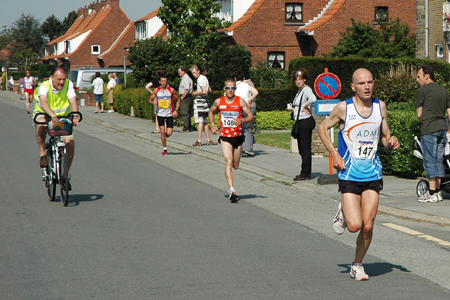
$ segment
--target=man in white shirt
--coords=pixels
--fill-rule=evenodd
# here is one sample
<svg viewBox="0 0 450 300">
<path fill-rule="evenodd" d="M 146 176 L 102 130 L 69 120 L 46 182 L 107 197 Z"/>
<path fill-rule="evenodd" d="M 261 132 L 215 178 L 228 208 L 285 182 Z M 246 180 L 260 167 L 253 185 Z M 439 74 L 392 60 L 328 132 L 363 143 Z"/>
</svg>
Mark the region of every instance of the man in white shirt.
<svg viewBox="0 0 450 300">
<path fill-rule="evenodd" d="M 106 112 L 104 111 L 103 90 L 103 86 L 104 82 L 101 78 L 100 76 L 100 72 L 96 72 L 95 74 L 96 78 L 93 82 L 92 85 L 94 87 L 94 91 L 93 92 L 95 96 L 96 105 L 96 109 L 94 113 L 98 113 L 99 105 L 100 104 L 101 104 L 101 108 L 100 112 L 102 113 Z"/>
</svg>

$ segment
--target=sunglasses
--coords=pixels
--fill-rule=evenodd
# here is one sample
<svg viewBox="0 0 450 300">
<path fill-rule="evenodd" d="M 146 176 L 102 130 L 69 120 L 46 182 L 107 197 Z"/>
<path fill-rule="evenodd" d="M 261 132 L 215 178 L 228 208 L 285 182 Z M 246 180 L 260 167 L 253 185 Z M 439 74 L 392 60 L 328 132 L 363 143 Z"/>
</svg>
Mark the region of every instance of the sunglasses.
<svg viewBox="0 0 450 300">
<path fill-rule="evenodd" d="M 226 90 L 231 90 L 229 89 L 233 90 L 236 90 L 236 87 L 225 87 Z"/>
</svg>

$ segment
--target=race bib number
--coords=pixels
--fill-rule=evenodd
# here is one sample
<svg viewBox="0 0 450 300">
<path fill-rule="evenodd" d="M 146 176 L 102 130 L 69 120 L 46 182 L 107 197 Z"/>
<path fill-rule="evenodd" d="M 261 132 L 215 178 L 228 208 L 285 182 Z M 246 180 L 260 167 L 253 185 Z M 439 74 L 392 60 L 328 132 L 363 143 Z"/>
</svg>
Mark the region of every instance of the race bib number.
<svg viewBox="0 0 450 300">
<path fill-rule="evenodd" d="M 235 128 L 237 127 L 234 122 L 234 119 L 238 117 L 239 116 L 239 112 L 222 112 L 221 115 L 221 120 L 223 127 L 228 128 Z"/>
<path fill-rule="evenodd" d="M 374 158 L 377 151 L 377 144 L 373 141 L 359 141 L 354 143 L 353 152 L 353 157 L 360 159 L 372 159 Z"/>
<path fill-rule="evenodd" d="M 168 109 L 170 106 L 170 101 L 169 99 L 167 100 L 159 100 L 159 107 L 163 109 Z"/>
</svg>

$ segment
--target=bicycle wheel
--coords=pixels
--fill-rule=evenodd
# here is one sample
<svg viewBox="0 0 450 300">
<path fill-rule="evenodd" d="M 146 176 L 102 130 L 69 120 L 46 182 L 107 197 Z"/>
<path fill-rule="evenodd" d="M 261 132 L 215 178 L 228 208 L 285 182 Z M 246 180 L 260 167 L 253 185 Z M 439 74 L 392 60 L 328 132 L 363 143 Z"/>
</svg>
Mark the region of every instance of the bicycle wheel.
<svg viewBox="0 0 450 300">
<path fill-rule="evenodd" d="M 48 165 L 47 166 L 47 176 L 45 182 L 46 188 L 47 186 L 47 191 L 49 198 L 50 202 L 55 200 L 56 188 L 56 176 L 54 168 L 54 165 L 55 167 L 53 153 L 52 149 L 48 149 L 47 152 Z"/>
<path fill-rule="evenodd" d="M 60 189 L 61 201 L 64 206 L 67 206 L 68 202 L 69 194 L 69 184 L 68 180 L 69 178 L 67 162 L 67 157 L 65 149 L 60 149 L 59 155 L 60 157 L 59 164 L 59 174 L 60 182 L 59 180 Z"/>
</svg>

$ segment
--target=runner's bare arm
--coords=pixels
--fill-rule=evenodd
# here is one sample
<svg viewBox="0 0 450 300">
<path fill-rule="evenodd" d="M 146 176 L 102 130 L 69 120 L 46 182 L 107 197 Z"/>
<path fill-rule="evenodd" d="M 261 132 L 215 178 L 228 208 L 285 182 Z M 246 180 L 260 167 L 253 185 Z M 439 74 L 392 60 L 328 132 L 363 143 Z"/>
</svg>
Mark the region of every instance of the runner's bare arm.
<svg viewBox="0 0 450 300">
<path fill-rule="evenodd" d="M 215 118 L 214 116 L 217 111 L 218 111 L 219 101 L 220 103 L 220 98 L 218 99 L 216 99 L 212 105 L 208 114 L 209 121 L 211 126 L 211 132 L 214 134 L 216 134 L 218 130 L 218 129 L 215 123 Z"/>
<path fill-rule="evenodd" d="M 240 118 L 235 118 L 234 121 L 235 125 L 239 125 L 243 123 L 249 123 L 254 121 L 254 116 L 247 104 L 246 101 L 241 98 L 240 101 L 241 106 L 243 111 L 247 114 L 247 117 L 239 119 Z"/>
<path fill-rule="evenodd" d="M 157 89 L 154 89 L 151 96 L 150 95 L 149 104 L 156 104 L 155 98 L 156 98 Z"/>
</svg>

